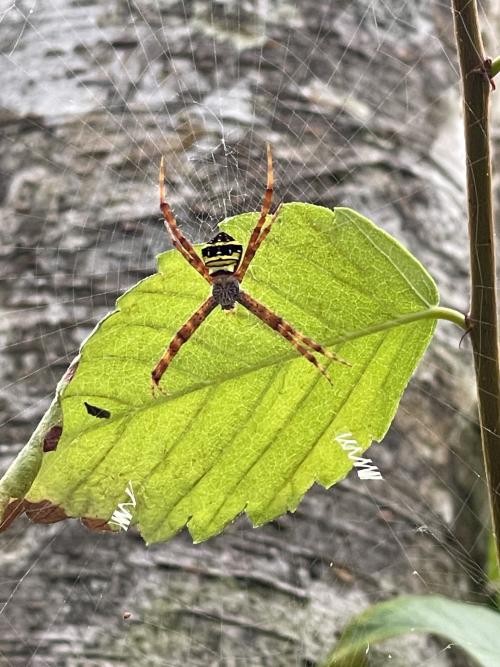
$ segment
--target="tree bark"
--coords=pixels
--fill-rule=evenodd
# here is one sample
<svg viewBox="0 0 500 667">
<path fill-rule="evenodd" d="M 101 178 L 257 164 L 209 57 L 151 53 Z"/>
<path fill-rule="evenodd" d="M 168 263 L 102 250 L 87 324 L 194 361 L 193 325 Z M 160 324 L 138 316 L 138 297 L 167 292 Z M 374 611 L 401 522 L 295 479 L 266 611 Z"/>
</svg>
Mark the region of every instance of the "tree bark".
<svg viewBox="0 0 500 667">
<path fill-rule="evenodd" d="M 48 405 L 57 382 L 82 341 L 123 290 L 155 271 L 154 255 L 170 246 L 159 217 L 157 179 L 160 155 L 166 155 L 170 201 L 183 228 L 194 241 L 205 240 L 224 216 L 259 208 L 265 182 L 265 140 L 273 142 L 277 199 L 354 207 L 401 240 L 436 277 L 444 305 L 468 310 L 468 269 L 463 142 L 451 12 L 440 4 L 304 1 L 297 3 L 209 3 L 171 0 L 126 2 L 52 0 L 35 6 L 20 0 L 0 18 L 0 44 L 6 66 L 0 69 L 0 234 L 3 258 L 0 285 L 4 314 L 0 321 L 4 351 L 0 462 L 5 469 L 30 435 Z M 168 543 L 147 548 L 136 534 L 95 535 L 73 521 L 45 527 L 21 521 L 1 536 L 0 665 L 242 665 L 313 665 L 326 654 L 349 617 L 371 603 L 402 593 L 438 593 L 457 598 L 482 599 L 487 510 L 468 341 L 458 350 L 459 332 L 444 322 L 407 392 L 383 446 L 375 445 L 369 452 L 384 475 L 384 482 L 359 481 L 354 474 L 331 490 L 312 488 L 296 512 L 255 530 L 244 516 L 210 542 L 194 546 L 185 532 Z M 392 665 L 459 665 L 462 658 L 426 637 L 391 643 Z"/>
</svg>

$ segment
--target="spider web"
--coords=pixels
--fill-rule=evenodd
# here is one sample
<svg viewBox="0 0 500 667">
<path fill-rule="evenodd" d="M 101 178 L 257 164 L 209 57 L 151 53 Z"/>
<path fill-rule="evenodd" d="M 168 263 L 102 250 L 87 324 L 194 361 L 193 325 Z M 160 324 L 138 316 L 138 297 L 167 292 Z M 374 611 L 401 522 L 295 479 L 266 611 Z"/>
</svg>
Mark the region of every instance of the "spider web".
<svg viewBox="0 0 500 667">
<path fill-rule="evenodd" d="M 125 289 L 155 270 L 154 256 L 170 245 L 158 215 L 157 171 L 160 154 L 167 156 L 169 200 L 183 229 L 193 241 L 206 240 L 222 217 L 259 208 L 265 183 L 265 140 L 273 144 L 276 170 L 276 200 L 351 206 L 383 226 L 421 259 L 436 278 L 445 305 L 467 309 L 467 244 L 464 218 L 463 156 L 458 84 L 448 6 L 399 0 L 346 3 L 273 0 L 200 2 L 165 0 L 100 2 L 92 0 L 7 0 L 0 9 L 1 72 L 0 77 L 2 256 L 2 442 L 0 462 L 4 470 L 28 438 L 50 401 L 56 384 L 84 338 Z M 484 546 L 489 528 L 468 342 L 457 350 L 459 334 L 444 323 L 402 402 L 384 447 L 373 447 L 369 452 L 385 478 L 383 482 L 360 481 L 354 473 L 335 489 L 310 491 L 296 513 L 253 532 L 243 518 L 210 543 L 193 546 L 184 532 L 169 543 L 147 549 L 132 531 L 118 536 L 93 535 L 72 521 L 45 527 L 20 524 L 1 536 L 0 665 L 142 664 L 147 665 L 311 665 L 333 645 L 334 633 L 367 604 L 401 592 L 438 593 L 487 600 Z M 431 641 L 406 639 L 392 644 L 384 656 L 405 659 L 410 645 L 421 665 L 461 664 L 453 649 Z M 485 27 L 492 36 L 499 17 L 484 13 Z"/>
</svg>

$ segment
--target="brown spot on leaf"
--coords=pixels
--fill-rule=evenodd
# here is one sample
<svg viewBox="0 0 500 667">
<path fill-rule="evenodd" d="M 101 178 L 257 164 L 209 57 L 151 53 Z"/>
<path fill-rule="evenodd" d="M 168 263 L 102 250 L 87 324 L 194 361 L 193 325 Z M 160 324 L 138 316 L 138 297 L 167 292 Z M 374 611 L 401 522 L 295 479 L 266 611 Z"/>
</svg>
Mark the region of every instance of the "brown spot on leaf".
<svg viewBox="0 0 500 667">
<path fill-rule="evenodd" d="M 79 361 L 75 361 L 77 362 L 72 362 L 66 371 L 63 377 L 63 380 L 67 383 L 69 383 L 73 378 L 75 374 L 79 364 Z"/>
<path fill-rule="evenodd" d="M 39 502 L 32 502 L 22 498 L 12 500 L 7 506 L 2 518 L 0 515 L 0 532 L 6 530 L 18 516 L 25 513 L 31 522 L 48 524 L 55 523 L 70 518 L 78 518 L 76 517 L 70 517 L 65 513 L 64 509 L 48 500 L 43 500 Z M 94 517 L 81 517 L 81 522 L 85 527 L 93 532 L 116 532 L 108 523 L 108 519 L 102 519 Z"/>
<path fill-rule="evenodd" d="M 111 414 L 108 410 L 94 406 L 86 402 L 83 402 L 86 408 L 89 415 L 99 418 L 106 418 L 106 419 L 110 418 Z"/>
<path fill-rule="evenodd" d="M 128 611 L 124 611 L 123 614 L 123 619 L 126 620 L 130 619 L 132 617 L 132 613 Z"/>
<path fill-rule="evenodd" d="M 58 443 L 62 433 L 62 426 L 58 425 L 53 425 L 46 434 L 43 443 L 43 452 L 48 452 L 56 450 Z"/>
<path fill-rule="evenodd" d="M 45 523 L 49 524 L 58 522 L 68 518 L 68 517 L 61 507 L 52 503 L 51 501 L 45 500 L 35 503 L 25 500 L 25 513 L 32 522 L 37 523 Z"/>
<path fill-rule="evenodd" d="M 98 518 L 86 517 L 81 518 L 81 523 L 87 528 L 93 532 L 117 532 L 108 524 L 108 520 Z"/>
<path fill-rule="evenodd" d="M 0 523 L 0 532 L 8 528 L 13 521 L 24 512 L 33 523 L 54 523 L 68 518 L 63 509 L 46 500 L 34 503 L 23 498 L 13 500 L 8 504 Z"/>
</svg>

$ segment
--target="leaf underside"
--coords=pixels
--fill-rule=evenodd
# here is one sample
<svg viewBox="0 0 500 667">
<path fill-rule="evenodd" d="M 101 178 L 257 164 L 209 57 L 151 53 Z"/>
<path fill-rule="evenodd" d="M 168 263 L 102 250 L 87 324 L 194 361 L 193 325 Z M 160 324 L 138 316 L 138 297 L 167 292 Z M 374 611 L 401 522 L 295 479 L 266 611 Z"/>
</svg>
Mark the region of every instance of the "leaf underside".
<svg viewBox="0 0 500 667">
<path fill-rule="evenodd" d="M 131 517 L 148 543 L 166 540 L 186 525 L 196 542 L 218 533 L 243 510 L 257 526 L 295 508 L 314 481 L 328 487 L 346 476 L 353 464 L 334 437 L 349 431 L 363 452 L 375 440 L 380 441 L 389 427 L 402 394 L 434 331 L 435 320 L 422 320 L 341 343 L 342 337 L 408 313 L 427 311 L 439 302 L 435 283 L 419 263 L 399 243 L 358 213 L 346 208 L 329 209 L 307 204 L 286 204 L 252 263 L 241 287 L 302 331 L 349 361 L 352 367 L 327 362 L 333 386 L 283 339 L 240 305 L 233 315 L 217 308 L 182 349 L 160 382 L 169 395 L 153 398 L 150 389 L 150 373 L 177 330 L 209 294 L 210 287 L 175 250 L 159 255 L 159 272 L 137 284 L 117 300 L 117 309 L 100 322 L 84 344 L 71 378 L 60 386 L 56 402 L 62 431 L 54 444 L 53 431 L 42 454 L 46 425 L 29 444 L 33 464 L 28 475 L 26 452 L 13 466 L 7 483 L 0 482 L 0 500 L 25 497 L 26 507 L 48 502 L 65 516 L 85 517 L 88 525 L 104 526 L 120 503 L 129 501 L 124 489 L 131 483 L 137 502 Z M 259 214 L 250 212 L 221 223 L 221 228 L 241 242 L 246 242 Z"/>
</svg>

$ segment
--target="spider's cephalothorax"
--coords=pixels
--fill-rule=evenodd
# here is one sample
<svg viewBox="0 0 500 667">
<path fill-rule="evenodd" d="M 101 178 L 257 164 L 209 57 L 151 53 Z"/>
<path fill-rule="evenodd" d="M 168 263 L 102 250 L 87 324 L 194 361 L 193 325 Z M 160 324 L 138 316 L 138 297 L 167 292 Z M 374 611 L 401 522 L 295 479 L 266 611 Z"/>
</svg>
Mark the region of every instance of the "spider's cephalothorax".
<svg viewBox="0 0 500 667">
<path fill-rule="evenodd" d="M 177 353 L 218 305 L 224 310 L 232 310 L 238 302 L 285 339 L 306 359 L 330 380 L 327 370 L 318 361 L 312 352 L 317 352 L 331 360 L 349 365 L 332 352 L 296 329 L 292 325 L 247 293 L 240 289 L 240 284 L 258 249 L 269 233 L 280 212 L 280 207 L 269 217 L 273 188 L 273 174 L 271 148 L 268 143 L 267 150 L 267 184 L 260 214 L 243 255 L 243 247 L 224 231 L 219 233 L 203 247 L 200 257 L 192 245 L 178 227 L 174 216 L 164 195 L 164 163 L 162 158 L 160 169 L 160 207 L 174 246 L 184 258 L 212 287 L 212 293 L 178 330 L 151 374 L 153 395 L 158 388 L 160 380 Z"/>
<path fill-rule="evenodd" d="M 235 241 L 233 237 L 224 232 L 220 232 L 210 241 L 205 246 L 201 252 L 203 260 L 209 272 L 209 275 L 215 275 L 220 272 L 231 273 L 235 272 L 240 262 L 243 251 L 243 246 Z"/>
<path fill-rule="evenodd" d="M 235 306 L 239 293 L 239 280 L 234 274 L 240 262 L 243 251 L 243 246 L 235 241 L 235 239 L 225 232 L 220 232 L 201 249 L 202 257 L 212 279 L 212 295 L 216 302 L 224 310 L 232 310 Z"/>
</svg>

